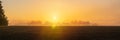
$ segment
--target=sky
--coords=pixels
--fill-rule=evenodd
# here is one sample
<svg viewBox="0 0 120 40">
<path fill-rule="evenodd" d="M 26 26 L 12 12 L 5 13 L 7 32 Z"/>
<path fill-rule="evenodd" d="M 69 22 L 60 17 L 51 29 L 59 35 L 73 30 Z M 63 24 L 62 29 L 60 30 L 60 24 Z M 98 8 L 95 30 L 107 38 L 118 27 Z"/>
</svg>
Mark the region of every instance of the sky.
<svg viewBox="0 0 120 40">
<path fill-rule="evenodd" d="M 79 20 L 88 21 L 99 24 L 100 25 L 120 25 L 120 0 L 2 0 L 3 6 L 3 8 L 7 17 L 8 17 L 9 22 L 18 21 L 22 22 L 21 21 L 21 20 L 24 21 L 30 21 L 35 20 L 48 21 L 53 19 L 51 18 L 55 16 L 56 18 L 57 16 L 57 20 L 62 21 L 75 20 Z"/>
</svg>

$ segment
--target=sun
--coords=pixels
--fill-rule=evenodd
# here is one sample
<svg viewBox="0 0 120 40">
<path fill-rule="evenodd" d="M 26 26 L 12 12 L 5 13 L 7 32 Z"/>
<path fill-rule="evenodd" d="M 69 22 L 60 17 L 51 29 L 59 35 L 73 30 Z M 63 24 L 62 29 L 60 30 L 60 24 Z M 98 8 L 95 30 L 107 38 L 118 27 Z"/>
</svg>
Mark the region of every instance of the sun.
<svg viewBox="0 0 120 40">
<path fill-rule="evenodd" d="M 61 20 L 60 21 L 61 16 L 60 18 L 60 12 L 58 11 L 51 11 L 46 19 L 50 22 L 50 25 L 49 26 L 54 29 L 57 27 Z"/>
<path fill-rule="evenodd" d="M 53 14 L 55 15 L 52 15 L 52 16 L 51 20 L 52 18 L 51 23 L 52 25 L 51 26 L 53 29 L 57 27 L 58 19 L 59 19 L 57 15 Z"/>
<path fill-rule="evenodd" d="M 56 23 L 58 20 L 58 18 L 55 14 L 52 18 L 53 23 Z"/>
</svg>

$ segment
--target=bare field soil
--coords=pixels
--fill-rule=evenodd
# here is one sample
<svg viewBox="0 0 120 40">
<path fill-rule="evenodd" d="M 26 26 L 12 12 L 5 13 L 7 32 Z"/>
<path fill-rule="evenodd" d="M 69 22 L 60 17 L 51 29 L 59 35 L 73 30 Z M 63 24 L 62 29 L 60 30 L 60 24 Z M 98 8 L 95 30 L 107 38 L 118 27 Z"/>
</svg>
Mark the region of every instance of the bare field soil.
<svg viewBox="0 0 120 40">
<path fill-rule="evenodd" d="M 88 26 L 82 27 L 76 26 L 78 27 L 70 26 L 59 26 L 55 28 L 54 29 L 48 26 L 9 26 L 7 27 L 0 27 L 0 40 L 120 40 L 120 27 L 96 27 Z"/>
</svg>

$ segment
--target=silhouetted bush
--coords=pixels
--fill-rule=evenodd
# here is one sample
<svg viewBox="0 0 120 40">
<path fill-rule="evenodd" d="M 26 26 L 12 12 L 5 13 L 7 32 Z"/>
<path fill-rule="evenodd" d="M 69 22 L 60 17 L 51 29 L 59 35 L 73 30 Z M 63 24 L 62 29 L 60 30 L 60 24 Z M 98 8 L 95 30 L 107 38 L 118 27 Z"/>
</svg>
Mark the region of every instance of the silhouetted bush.
<svg viewBox="0 0 120 40">
<path fill-rule="evenodd" d="M 8 26 L 8 22 L 7 18 L 4 13 L 4 10 L 2 8 L 2 3 L 1 5 L 2 2 L 0 0 L 0 26 Z"/>
</svg>

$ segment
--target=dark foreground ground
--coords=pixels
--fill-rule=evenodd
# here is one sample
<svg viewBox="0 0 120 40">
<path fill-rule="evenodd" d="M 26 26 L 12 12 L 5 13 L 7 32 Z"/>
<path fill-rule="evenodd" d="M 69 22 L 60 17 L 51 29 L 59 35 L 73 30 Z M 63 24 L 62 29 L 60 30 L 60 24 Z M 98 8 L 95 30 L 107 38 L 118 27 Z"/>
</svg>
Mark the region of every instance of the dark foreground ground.
<svg viewBox="0 0 120 40">
<path fill-rule="evenodd" d="M 64 26 L 61 27 L 59 26 L 55 28 L 53 28 L 45 26 L 11 26 L 7 27 L 0 27 L 0 40 L 120 40 L 120 27 L 88 27 L 90 26 L 86 27 L 88 26 L 84 27 L 80 27 L 76 26 L 78 27 L 71 26 L 67 26 L 63 27 Z"/>
</svg>

